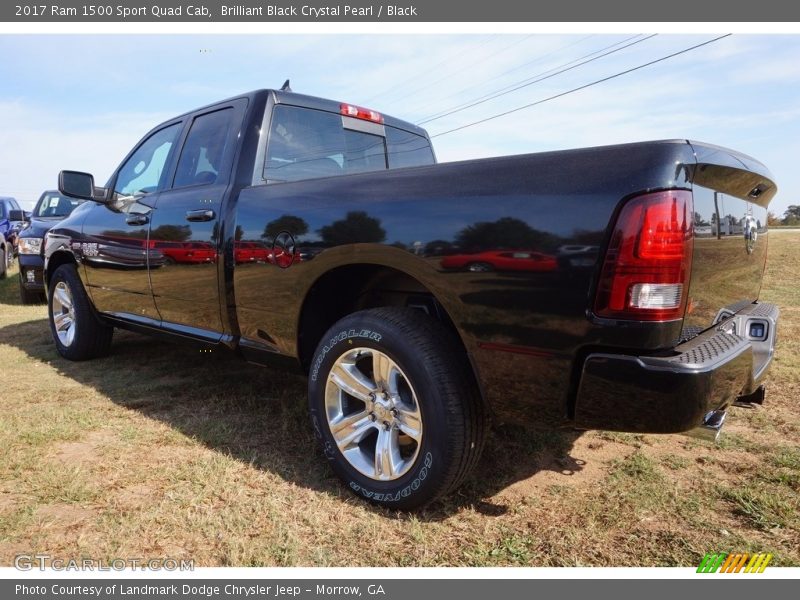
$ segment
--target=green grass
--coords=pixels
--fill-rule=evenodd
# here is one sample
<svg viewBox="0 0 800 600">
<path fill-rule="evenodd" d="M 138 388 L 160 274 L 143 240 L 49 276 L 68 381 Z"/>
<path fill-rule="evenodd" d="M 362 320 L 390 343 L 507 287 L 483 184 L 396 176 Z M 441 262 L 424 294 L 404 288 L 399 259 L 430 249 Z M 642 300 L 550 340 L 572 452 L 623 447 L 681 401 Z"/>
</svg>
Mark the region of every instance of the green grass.
<svg viewBox="0 0 800 600">
<path fill-rule="evenodd" d="M 707 551 L 773 552 L 775 566 L 800 566 L 800 422 L 797 411 L 800 377 L 800 231 L 770 235 L 768 269 L 761 296 L 781 306 L 779 346 L 768 378 L 766 404 L 758 409 L 732 411 L 718 446 L 682 437 L 600 432 L 528 432 L 510 425 L 493 429 L 482 463 L 463 487 L 446 499 L 412 516 L 372 507 L 352 496 L 335 478 L 318 451 L 307 422 L 304 378 L 252 366 L 224 353 L 204 354 L 124 332 L 116 334 L 111 357 L 80 364 L 59 359 L 50 340 L 45 306 L 19 306 L 15 270 L 0 285 L 0 361 L 5 392 L 0 396 L 0 564 L 10 565 L 16 552 L 47 552 L 56 557 L 169 557 L 194 559 L 197 565 L 266 566 L 455 566 L 696 565 Z"/>
</svg>

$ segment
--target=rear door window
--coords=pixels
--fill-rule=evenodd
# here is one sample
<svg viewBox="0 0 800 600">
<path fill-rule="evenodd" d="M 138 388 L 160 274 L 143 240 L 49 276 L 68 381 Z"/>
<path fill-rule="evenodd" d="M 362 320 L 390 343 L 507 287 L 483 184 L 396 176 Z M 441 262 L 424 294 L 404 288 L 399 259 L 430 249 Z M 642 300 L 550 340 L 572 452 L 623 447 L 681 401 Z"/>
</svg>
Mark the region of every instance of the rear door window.
<svg viewBox="0 0 800 600">
<path fill-rule="evenodd" d="M 231 107 L 199 116 L 195 118 L 182 149 L 175 176 L 173 188 L 213 184 L 218 181 L 224 158 L 234 111 Z"/>
</svg>

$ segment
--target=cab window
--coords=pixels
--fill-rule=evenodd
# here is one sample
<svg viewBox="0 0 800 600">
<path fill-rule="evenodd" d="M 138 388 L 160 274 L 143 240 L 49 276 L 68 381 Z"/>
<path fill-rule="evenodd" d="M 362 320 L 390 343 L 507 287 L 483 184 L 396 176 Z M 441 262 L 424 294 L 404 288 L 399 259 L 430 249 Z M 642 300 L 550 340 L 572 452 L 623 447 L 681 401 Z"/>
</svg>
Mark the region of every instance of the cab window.
<svg viewBox="0 0 800 600">
<path fill-rule="evenodd" d="M 125 196 L 144 193 L 151 193 L 163 186 L 163 179 L 165 175 L 165 169 L 171 150 L 175 143 L 181 127 L 181 123 L 175 123 L 156 132 L 146 139 L 126 161 L 119 170 L 114 190 L 117 194 Z"/>
<path fill-rule="evenodd" d="M 268 183 L 294 181 L 383 170 L 399 167 L 433 164 L 434 158 L 428 140 L 424 137 L 386 125 L 377 126 L 374 132 L 347 127 L 343 123 L 343 116 L 337 113 L 285 105 L 278 105 L 273 110 L 263 176 Z"/>
<path fill-rule="evenodd" d="M 194 120 L 183 147 L 176 171 L 173 188 L 201 185 L 208 185 L 216 183 L 219 179 L 228 139 L 233 115 L 233 108 L 229 108 L 199 116 Z"/>
</svg>

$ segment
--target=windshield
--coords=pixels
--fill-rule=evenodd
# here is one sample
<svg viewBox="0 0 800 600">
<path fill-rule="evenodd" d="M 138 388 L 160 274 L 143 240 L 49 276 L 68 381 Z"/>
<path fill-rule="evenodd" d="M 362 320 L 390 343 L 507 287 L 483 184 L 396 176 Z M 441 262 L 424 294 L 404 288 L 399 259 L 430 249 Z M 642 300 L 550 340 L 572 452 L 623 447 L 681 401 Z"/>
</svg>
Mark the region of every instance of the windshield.
<svg viewBox="0 0 800 600">
<path fill-rule="evenodd" d="M 43 218 L 58 217 L 66 217 L 80 204 L 85 201 L 79 199 L 68 197 L 55 192 L 46 192 L 40 199 L 34 211 L 34 216 Z"/>
</svg>

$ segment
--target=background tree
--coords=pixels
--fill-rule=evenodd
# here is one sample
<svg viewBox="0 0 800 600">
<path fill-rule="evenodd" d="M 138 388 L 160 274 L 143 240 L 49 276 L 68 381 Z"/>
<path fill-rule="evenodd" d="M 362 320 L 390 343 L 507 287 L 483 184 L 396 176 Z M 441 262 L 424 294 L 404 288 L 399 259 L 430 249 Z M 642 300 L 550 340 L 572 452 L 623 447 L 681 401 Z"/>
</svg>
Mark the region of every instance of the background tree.
<svg viewBox="0 0 800 600">
<path fill-rule="evenodd" d="M 493 222 L 478 222 L 463 229 L 456 235 L 456 243 L 465 251 L 476 251 L 490 249 L 522 249 L 551 250 L 557 246 L 560 238 L 551 234 L 534 229 L 522 220 L 510 217 L 505 217 Z"/>
<path fill-rule="evenodd" d="M 274 240 L 281 231 L 286 231 L 296 238 L 307 233 L 309 229 L 307 222 L 300 217 L 292 215 L 284 215 L 276 219 L 267 223 L 261 237 L 268 240 Z"/>
<path fill-rule="evenodd" d="M 354 243 L 379 243 L 384 241 L 386 237 L 386 231 L 382 228 L 380 220 L 369 216 L 365 211 L 352 211 L 347 213 L 346 217 L 321 228 L 318 232 L 326 246 Z"/>
<path fill-rule="evenodd" d="M 191 227 L 188 225 L 177 225 L 165 224 L 153 229 L 150 234 L 150 238 L 154 240 L 183 242 L 189 240 L 191 236 Z"/>
<path fill-rule="evenodd" d="M 777 226 L 782 224 L 781 219 L 772 211 L 768 211 L 767 216 L 767 222 L 768 226 Z"/>
<path fill-rule="evenodd" d="M 790 205 L 784 213 L 784 217 L 782 223 L 785 225 L 800 225 L 800 205 Z"/>
</svg>

